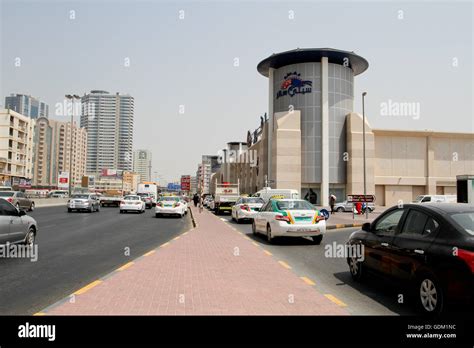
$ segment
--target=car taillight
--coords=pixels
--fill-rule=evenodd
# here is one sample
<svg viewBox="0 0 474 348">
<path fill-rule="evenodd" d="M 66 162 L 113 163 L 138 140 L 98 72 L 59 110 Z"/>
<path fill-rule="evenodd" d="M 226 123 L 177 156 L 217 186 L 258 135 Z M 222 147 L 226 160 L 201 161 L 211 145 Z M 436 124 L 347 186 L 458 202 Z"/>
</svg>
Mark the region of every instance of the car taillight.
<svg viewBox="0 0 474 348">
<path fill-rule="evenodd" d="M 472 273 L 474 273 L 474 252 L 461 249 L 459 249 L 457 254 L 459 258 L 466 262 Z"/>
<path fill-rule="evenodd" d="M 244 204 L 245 205 L 240 205 L 240 209 L 250 211 L 250 207 L 249 206 Z"/>
<path fill-rule="evenodd" d="M 175 207 L 181 206 L 180 205 L 179 201 L 178 203 L 175 203 Z"/>
<path fill-rule="evenodd" d="M 317 222 L 325 220 L 325 218 L 326 217 L 320 215 L 316 216 L 315 221 L 317 224 Z"/>
<path fill-rule="evenodd" d="M 120 205 L 124 205 L 125 203 L 125 201 L 121 201 L 120 204 Z"/>
<path fill-rule="evenodd" d="M 284 215 L 279 214 L 275 216 L 275 219 L 279 221 L 287 221 L 285 222 L 290 223 L 290 218 L 288 216 L 284 216 Z"/>
<path fill-rule="evenodd" d="M 11 203 L 12 203 L 13 199 L 11 197 L 6 200 Z"/>
</svg>

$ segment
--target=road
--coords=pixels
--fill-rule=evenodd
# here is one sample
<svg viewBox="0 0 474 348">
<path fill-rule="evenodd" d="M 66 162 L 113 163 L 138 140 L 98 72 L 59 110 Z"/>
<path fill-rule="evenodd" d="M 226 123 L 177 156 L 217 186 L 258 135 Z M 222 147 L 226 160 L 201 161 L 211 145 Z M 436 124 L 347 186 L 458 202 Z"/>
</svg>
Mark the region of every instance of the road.
<svg viewBox="0 0 474 348">
<path fill-rule="evenodd" d="M 352 280 L 345 257 L 325 257 L 326 245 L 343 244 L 347 241 L 351 233 L 357 229 L 349 228 L 328 231 L 325 236 L 321 245 L 313 245 L 309 239 L 299 238 L 277 238 L 272 244 L 268 243 L 263 235 L 253 236 L 250 223 L 237 224 L 231 220 L 230 216 L 226 215 L 220 217 L 238 230 L 244 233 L 250 238 L 272 254 L 275 259 L 283 261 L 291 267 L 293 272 L 301 277 L 305 277 L 314 282 L 317 289 L 324 294 L 329 293 L 335 296 L 347 305 L 347 310 L 354 315 L 412 315 L 416 314 L 406 296 L 404 296 L 404 303 L 398 303 L 399 295 L 403 292 L 395 286 L 375 277 L 370 277 L 362 283 L 358 283 Z"/>
<path fill-rule="evenodd" d="M 154 209 L 148 210 L 143 214 L 119 214 L 118 208 L 102 208 L 99 213 L 67 213 L 65 206 L 38 208 L 29 214 L 37 220 L 39 228 L 37 239 L 39 258 L 35 263 L 28 259 L 0 259 L 0 315 L 26 315 L 33 314 L 62 299 L 89 283 L 110 272 L 191 228 L 192 224 L 189 214 L 182 219 L 170 217 L 157 219 L 154 215 Z"/>
</svg>

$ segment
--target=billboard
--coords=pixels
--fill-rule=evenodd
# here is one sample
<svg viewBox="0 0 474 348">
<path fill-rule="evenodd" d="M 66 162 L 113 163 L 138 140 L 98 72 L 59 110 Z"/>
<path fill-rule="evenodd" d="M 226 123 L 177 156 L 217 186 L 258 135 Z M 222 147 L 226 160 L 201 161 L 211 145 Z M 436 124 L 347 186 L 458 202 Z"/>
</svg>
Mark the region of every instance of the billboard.
<svg viewBox="0 0 474 348">
<path fill-rule="evenodd" d="M 181 178 L 181 190 L 184 191 L 190 191 L 190 187 L 191 177 L 190 175 L 182 175 Z"/>
<path fill-rule="evenodd" d="M 122 177 L 123 173 L 123 170 L 112 169 L 104 168 L 101 171 L 101 177 Z"/>
<path fill-rule="evenodd" d="M 66 172 L 62 171 L 64 172 L 59 172 L 58 177 L 58 189 L 68 189 L 69 187 L 69 172 Z"/>
<path fill-rule="evenodd" d="M 179 191 L 181 187 L 181 185 L 176 183 L 168 183 L 167 188 L 168 190 L 173 191 Z"/>
</svg>

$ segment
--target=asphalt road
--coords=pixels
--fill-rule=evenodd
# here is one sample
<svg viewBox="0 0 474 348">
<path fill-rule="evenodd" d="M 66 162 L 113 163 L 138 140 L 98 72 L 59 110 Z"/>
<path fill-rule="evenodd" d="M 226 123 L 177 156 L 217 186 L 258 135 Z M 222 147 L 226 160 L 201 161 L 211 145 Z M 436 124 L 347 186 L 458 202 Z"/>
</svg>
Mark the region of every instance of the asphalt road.
<svg viewBox="0 0 474 348">
<path fill-rule="evenodd" d="M 322 241 L 321 245 L 314 245 L 309 239 L 299 238 L 277 238 L 271 245 L 266 241 L 266 237 L 260 234 L 256 237 L 252 235 L 250 223 L 238 224 L 232 221 L 229 215 L 220 216 L 238 230 L 245 233 L 251 239 L 273 254 L 273 258 L 286 262 L 299 277 L 307 277 L 315 283 L 315 287 L 323 294 L 330 294 L 347 305 L 346 309 L 353 315 L 416 315 L 409 298 L 402 290 L 384 280 L 374 277 L 370 277 L 362 283 L 353 281 L 345 258 L 341 257 L 327 257 L 325 254 L 328 246 L 343 244 L 347 241 L 350 235 L 357 228 L 350 228 L 334 230 L 328 230 Z M 401 293 L 403 297 L 403 303 L 398 303 Z"/>
<path fill-rule="evenodd" d="M 173 217 L 155 218 L 154 209 L 148 210 L 143 214 L 119 214 L 118 208 L 101 208 L 100 213 L 67 213 L 66 206 L 38 208 L 29 214 L 38 221 L 39 230 L 36 242 L 38 246 L 38 259 L 35 263 L 28 259 L 0 259 L 0 315 L 33 314 L 56 302 L 95 280 L 191 228 L 192 224 L 189 214 L 182 219 Z"/>
</svg>

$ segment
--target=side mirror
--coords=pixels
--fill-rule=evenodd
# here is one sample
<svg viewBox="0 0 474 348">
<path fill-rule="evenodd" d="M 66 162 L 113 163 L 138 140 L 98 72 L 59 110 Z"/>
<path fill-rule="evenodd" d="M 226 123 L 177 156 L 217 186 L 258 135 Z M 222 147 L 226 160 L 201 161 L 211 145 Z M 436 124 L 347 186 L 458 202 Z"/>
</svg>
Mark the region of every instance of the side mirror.
<svg viewBox="0 0 474 348">
<path fill-rule="evenodd" d="M 362 230 L 367 232 L 371 232 L 371 223 L 367 222 L 362 225 Z"/>
<path fill-rule="evenodd" d="M 26 212 L 23 210 L 19 210 L 18 216 L 21 216 L 19 217 L 24 216 L 26 215 Z"/>
</svg>

